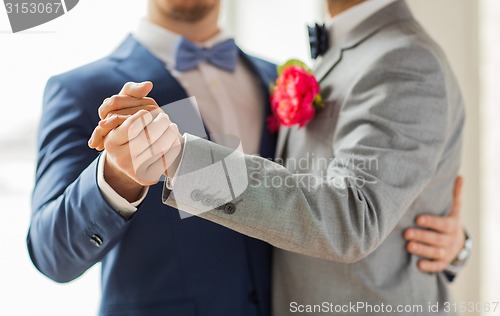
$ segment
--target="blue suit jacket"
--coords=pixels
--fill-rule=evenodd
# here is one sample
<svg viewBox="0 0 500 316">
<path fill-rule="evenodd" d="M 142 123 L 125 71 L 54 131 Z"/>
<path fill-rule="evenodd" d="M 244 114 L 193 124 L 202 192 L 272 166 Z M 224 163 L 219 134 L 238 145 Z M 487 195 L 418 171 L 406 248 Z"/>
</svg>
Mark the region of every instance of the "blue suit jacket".
<svg viewBox="0 0 500 316">
<path fill-rule="evenodd" d="M 161 204 L 162 184 L 151 187 L 147 197 L 131 220 L 126 220 L 105 201 L 98 187 L 96 178 L 98 153 L 88 148 L 87 141 L 98 121 L 97 110 L 103 99 L 118 92 L 127 81 L 152 81 L 155 87 L 151 95 L 161 106 L 187 97 L 186 93 L 176 80 L 168 73 L 163 64 L 135 40 L 130 35 L 111 56 L 67 73 L 51 78 L 46 88 L 42 118 L 38 138 L 38 154 L 36 183 L 33 194 L 31 224 L 27 239 L 28 249 L 34 265 L 45 275 L 56 282 L 68 282 L 78 277 L 97 262 L 102 262 L 102 294 L 101 315 L 187 315 L 270 315 L 270 289 L 271 247 L 267 244 L 239 234 L 223 227 L 195 217 L 181 220 L 177 211 Z M 243 59 L 260 80 L 265 97 L 261 102 L 267 116 L 269 110 L 267 86 L 276 76 L 274 65 L 241 53 Z M 276 139 L 264 128 L 260 155 L 273 158 Z"/>
</svg>

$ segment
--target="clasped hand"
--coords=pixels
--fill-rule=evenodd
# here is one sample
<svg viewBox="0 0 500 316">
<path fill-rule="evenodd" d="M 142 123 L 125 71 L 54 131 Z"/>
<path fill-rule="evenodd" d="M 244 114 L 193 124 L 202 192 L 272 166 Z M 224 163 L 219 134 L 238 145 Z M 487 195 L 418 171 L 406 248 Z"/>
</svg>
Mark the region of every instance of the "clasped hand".
<svg viewBox="0 0 500 316">
<path fill-rule="evenodd" d="M 171 175 L 175 172 L 177 161 L 182 145 L 182 137 L 176 124 L 172 123 L 168 115 L 162 111 L 154 99 L 147 97 L 153 86 L 151 82 L 125 84 L 120 93 L 105 100 L 99 109 L 99 115 L 101 120 L 89 140 L 88 145 L 92 148 L 106 151 L 105 172 L 105 179 L 119 194 L 124 192 L 125 196 L 130 195 L 130 200 L 134 200 L 134 194 L 130 194 L 130 189 L 136 193 L 144 186 L 149 186 L 157 183 L 163 174 Z"/>
</svg>

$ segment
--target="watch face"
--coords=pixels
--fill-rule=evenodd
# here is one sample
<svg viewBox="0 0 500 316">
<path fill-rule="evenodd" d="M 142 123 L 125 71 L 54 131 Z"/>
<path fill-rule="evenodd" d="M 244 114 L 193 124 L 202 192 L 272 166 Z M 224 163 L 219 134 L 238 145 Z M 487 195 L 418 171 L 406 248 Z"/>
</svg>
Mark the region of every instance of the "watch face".
<svg viewBox="0 0 500 316">
<path fill-rule="evenodd" d="M 457 261 L 459 261 L 461 262 L 466 260 L 469 256 L 472 249 L 472 239 L 468 238 L 467 238 L 465 242 L 464 247 L 457 257 Z"/>
<path fill-rule="evenodd" d="M 468 256 L 468 250 L 464 249 L 459 253 L 458 257 L 457 255 L 457 260 L 460 262 L 465 260 Z"/>
</svg>

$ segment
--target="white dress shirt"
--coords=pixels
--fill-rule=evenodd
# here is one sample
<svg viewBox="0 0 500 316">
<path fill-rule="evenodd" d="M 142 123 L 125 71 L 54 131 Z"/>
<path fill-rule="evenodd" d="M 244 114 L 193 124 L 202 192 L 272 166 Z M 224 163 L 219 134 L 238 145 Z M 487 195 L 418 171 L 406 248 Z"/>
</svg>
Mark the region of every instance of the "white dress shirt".
<svg viewBox="0 0 500 316">
<path fill-rule="evenodd" d="M 241 141 L 244 152 L 248 154 L 258 154 L 263 121 L 263 96 L 258 79 L 241 58 L 239 58 L 234 72 L 227 72 L 203 61 L 195 69 L 184 72 L 175 71 L 176 48 L 181 36 L 158 26 L 143 18 L 132 36 L 156 57 L 162 61 L 169 72 L 176 78 L 186 91 L 188 95 L 196 97 L 202 118 L 211 134 L 227 134 L 237 136 Z M 98 169 L 98 185 L 108 203 L 124 216 L 128 218 L 137 210 L 137 206 L 143 201 L 147 194 L 147 187 L 137 202 L 130 203 L 113 190 L 105 180 L 103 174 L 106 153 L 104 152 L 99 162 Z M 200 46 L 210 48 L 230 38 L 225 32 L 222 31 L 206 42 L 200 44 Z M 159 85 L 153 89 L 163 89 Z"/>
</svg>

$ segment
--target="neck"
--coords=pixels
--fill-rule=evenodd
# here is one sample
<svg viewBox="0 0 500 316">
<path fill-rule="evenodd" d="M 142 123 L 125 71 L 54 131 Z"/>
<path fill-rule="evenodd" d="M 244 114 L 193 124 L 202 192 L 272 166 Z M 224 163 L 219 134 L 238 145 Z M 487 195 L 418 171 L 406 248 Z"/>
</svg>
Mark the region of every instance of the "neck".
<svg viewBox="0 0 500 316">
<path fill-rule="evenodd" d="M 367 0 L 328 0 L 328 9 L 331 16 L 332 17 L 336 16 L 359 4 L 366 1 Z"/>
<path fill-rule="evenodd" d="M 218 26 L 219 6 L 213 10 L 203 18 L 197 22 L 181 21 L 172 18 L 164 14 L 157 8 L 150 4 L 148 8 L 147 18 L 153 23 L 168 30 L 178 34 L 193 42 L 202 43 L 216 35 L 220 31 Z"/>
</svg>

